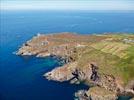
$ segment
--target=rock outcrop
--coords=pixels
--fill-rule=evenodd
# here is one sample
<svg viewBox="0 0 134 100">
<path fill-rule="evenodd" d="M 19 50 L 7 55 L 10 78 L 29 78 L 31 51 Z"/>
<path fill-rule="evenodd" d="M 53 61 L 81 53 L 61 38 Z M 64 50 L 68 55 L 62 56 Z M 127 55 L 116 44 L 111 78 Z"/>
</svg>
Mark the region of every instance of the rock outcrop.
<svg viewBox="0 0 134 100">
<path fill-rule="evenodd" d="M 72 73 L 73 71 L 74 73 L 77 64 L 75 63 L 77 62 L 72 62 L 74 63 L 70 63 L 65 65 L 61 67 L 56 68 L 49 72 L 44 74 L 45 77 L 49 80 L 53 80 L 61 82 L 70 80 L 71 79 L 74 77 Z"/>
<path fill-rule="evenodd" d="M 117 98 L 118 98 L 116 93 L 112 92 L 100 87 L 96 86 L 97 87 L 93 87 L 88 90 L 89 91 L 83 90 L 79 90 L 79 91 L 75 93 L 75 97 L 79 99 L 77 100 L 117 100 Z"/>
<path fill-rule="evenodd" d="M 125 93 L 130 95 L 134 96 L 134 80 L 133 80 L 129 82 L 125 88 Z"/>
<path fill-rule="evenodd" d="M 75 98 L 78 98 L 75 100 L 90 100 L 90 97 L 85 93 L 88 91 L 84 90 L 80 90 L 75 93 Z"/>
<path fill-rule="evenodd" d="M 129 99 L 132 100 L 134 100 L 134 98 Z"/>
<path fill-rule="evenodd" d="M 90 99 L 87 100 L 117 100 L 118 97 L 117 97 L 116 93 L 112 92 L 100 87 L 93 87 L 89 89 L 86 94 L 87 94 L 87 95 Z"/>
</svg>

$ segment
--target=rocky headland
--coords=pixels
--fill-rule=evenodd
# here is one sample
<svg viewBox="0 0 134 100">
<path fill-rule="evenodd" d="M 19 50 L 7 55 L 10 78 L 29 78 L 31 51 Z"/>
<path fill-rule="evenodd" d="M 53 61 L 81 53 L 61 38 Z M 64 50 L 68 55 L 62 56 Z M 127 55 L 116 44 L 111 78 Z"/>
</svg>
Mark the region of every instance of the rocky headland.
<svg viewBox="0 0 134 100">
<path fill-rule="evenodd" d="M 59 63 L 62 63 L 63 66 L 58 67 L 49 72 L 44 74 L 43 76 L 47 78 L 49 80 L 60 81 L 58 82 L 68 81 L 72 84 L 78 84 L 83 83 L 90 86 L 89 90 L 81 90 L 75 93 L 75 96 L 80 100 L 115 100 L 121 95 L 127 95 L 133 97 L 134 97 L 134 41 L 134 35 L 132 34 L 128 34 L 124 33 L 120 34 L 114 34 L 110 33 L 91 35 L 82 35 L 74 33 L 70 33 L 64 32 L 65 33 L 50 34 L 44 35 L 46 34 L 39 34 L 35 36 L 30 40 L 23 44 L 16 54 L 19 55 L 23 56 L 28 55 L 34 55 L 37 57 L 44 57 L 49 56 L 56 57 L 60 60 Z"/>
</svg>

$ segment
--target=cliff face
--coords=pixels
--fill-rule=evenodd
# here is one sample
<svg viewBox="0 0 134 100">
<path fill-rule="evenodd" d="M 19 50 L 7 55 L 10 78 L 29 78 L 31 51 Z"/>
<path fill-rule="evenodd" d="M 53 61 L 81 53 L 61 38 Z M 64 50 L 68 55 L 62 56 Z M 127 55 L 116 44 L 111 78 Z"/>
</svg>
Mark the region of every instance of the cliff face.
<svg viewBox="0 0 134 100">
<path fill-rule="evenodd" d="M 117 95 L 113 92 L 112 92 L 100 87 L 94 87 L 92 88 L 88 91 L 87 92 L 88 96 L 92 99 L 90 100 L 116 100 L 117 99 Z"/>
<path fill-rule="evenodd" d="M 133 75 L 134 69 L 134 52 L 133 54 L 134 48 L 134 44 L 129 42 L 130 43 L 124 43 L 123 39 L 127 38 L 132 40 L 134 39 L 134 35 L 122 34 L 114 34 L 107 35 L 109 34 L 97 35 L 82 35 L 67 33 L 63 33 L 59 34 L 43 35 L 38 35 L 34 37 L 30 40 L 23 44 L 21 48 L 18 50 L 17 55 L 34 55 L 38 57 L 54 56 L 60 59 L 60 63 L 64 64 L 62 65 L 64 66 L 58 67 L 49 72 L 44 74 L 44 75 L 47 79 L 61 82 L 66 81 L 70 81 L 70 83 L 74 83 L 79 84 L 80 82 L 84 82 L 88 85 L 93 87 L 94 88 L 87 90 L 89 91 L 81 91 L 75 94 L 79 97 L 80 100 L 115 100 L 117 97 L 117 95 L 129 95 L 134 96 L 134 73 Z"/>
<path fill-rule="evenodd" d="M 74 63 L 70 63 L 65 65 L 61 67 L 56 68 L 50 72 L 49 72 L 43 75 L 49 80 L 53 80 L 63 82 L 63 81 L 67 81 L 73 78 L 74 77 L 72 73 L 75 71 L 76 66 L 76 62 L 72 62 Z"/>
</svg>

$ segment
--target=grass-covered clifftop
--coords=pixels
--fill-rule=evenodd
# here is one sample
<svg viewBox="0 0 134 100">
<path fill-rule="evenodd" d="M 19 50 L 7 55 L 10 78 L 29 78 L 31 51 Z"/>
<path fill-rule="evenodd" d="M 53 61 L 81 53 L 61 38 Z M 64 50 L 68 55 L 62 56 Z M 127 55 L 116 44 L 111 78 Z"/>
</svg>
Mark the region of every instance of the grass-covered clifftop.
<svg viewBox="0 0 134 100">
<path fill-rule="evenodd" d="M 119 79 L 121 78 L 126 85 L 130 80 L 134 80 L 134 34 L 104 34 L 100 35 L 93 35 L 89 36 L 89 40 L 87 36 L 85 40 L 86 43 L 84 43 L 85 47 L 83 48 L 77 48 L 78 50 L 76 51 L 78 51 L 75 55 L 76 58 L 78 58 L 78 67 L 83 68 L 84 66 L 88 66 L 89 62 L 95 62 L 99 67 L 99 72 L 105 74 L 109 74 L 119 78 Z M 82 40 L 80 38 L 78 42 Z"/>
<path fill-rule="evenodd" d="M 53 77 L 52 79 L 56 78 L 56 76 L 59 81 L 65 80 L 69 80 L 69 79 L 77 76 L 77 80 L 79 76 L 80 77 L 86 81 L 90 84 L 88 81 L 92 81 L 91 80 L 95 82 L 104 88 L 105 88 L 111 91 L 112 89 L 114 92 L 114 88 L 118 90 L 119 87 L 118 84 L 125 87 L 129 84 L 130 88 L 134 92 L 133 87 L 134 89 L 134 82 L 133 84 L 134 78 L 134 33 L 130 33 L 130 34 L 123 33 L 113 34 L 114 33 L 106 34 L 100 34 L 86 35 L 82 35 L 74 33 L 61 33 L 57 34 L 50 34 L 46 35 L 40 34 L 34 37 L 29 41 L 28 41 L 21 47 L 17 53 L 17 54 L 22 55 L 35 55 L 38 57 L 43 57 L 53 55 L 59 56 L 65 58 L 67 58 L 67 62 L 66 60 L 65 63 L 72 63 L 67 65 L 69 67 L 54 69 L 57 71 L 52 71 L 52 73 L 47 74 Z M 98 69 L 93 69 L 94 65 L 98 67 Z M 63 76 L 65 70 L 66 74 L 64 75 Z M 73 63 L 74 61 L 75 63 L 74 65 Z M 130 84 L 128 83 L 133 82 Z"/>
</svg>

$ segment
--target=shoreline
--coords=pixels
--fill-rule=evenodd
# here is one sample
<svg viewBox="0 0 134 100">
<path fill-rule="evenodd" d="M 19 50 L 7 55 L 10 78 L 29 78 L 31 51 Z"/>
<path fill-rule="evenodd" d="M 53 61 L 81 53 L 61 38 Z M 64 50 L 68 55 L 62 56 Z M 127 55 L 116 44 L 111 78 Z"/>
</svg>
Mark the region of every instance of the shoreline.
<svg viewBox="0 0 134 100">
<path fill-rule="evenodd" d="M 91 89 L 90 89 L 86 91 L 78 91 L 76 94 L 80 100 L 88 100 L 92 99 L 95 100 L 115 100 L 119 97 L 116 95 L 122 94 L 127 95 L 130 93 L 133 98 L 134 94 L 134 82 L 133 80 L 128 82 L 129 85 L 124 86 L 124 83 L 120 75 L 116 77 L 114 75 L 115 71 L 113 66 L 117 63 L 115 59 L 124 59 L 124 57 L 128 54 L 123 52 L 126 52 L 127 48 L 133 47 L 133 43 L 134 35 L 132 34 L 124 34 L 128 36 L 127 37 L 123 36 L 123 33 L 120 37 L 119 34 L 112 34 L 90 35 L 83 35 L 71 33 L 61 33 L 59 34 L 49 34 L 47 35 L 39 34 L 30 40 L 23 44 L 16 54 L 21 56 L 25 55 L 29 56 L 33 55 L 37 57 L 48 57 L 54 55 L 55 57 L 59 57 L 59 61 L 62 61 L 63 66 L 62 67 L 58 67 L 49 72 L 44 74 L 43 76 L 45 76 L 48 80 L 52 80 L 60 82 L 68 81 L 72 84 L 79 84 L 83 82 L 89 85 L 92 85 Z M 111 72 L 113 69 L 113 73 L 112 73 L 107 72 L 107 67 L 106 65 L 108 65 L 111 64 Z M 111 61 L 111 58 L 114 63 L 113 65 L 109 62 L 105 65 L 103 60 L 107 60 Z M 107 50 L 108 47 L 109 49 L 109 45 L 113 48 L 115 48 L 115 50 Z M 103 63 L 105 67 L 103 69 Z M 128 40 L 125 41 L 126 37 Z M 122 46 L 119 48 L 120 44 Z M 104 57 L 108 57 L 107 59 Z M 81 59 L 85 59 L 85 61 L 83 60 Z M 98 60 L 102 59 L 102 61 Z M 115 45 L 112 44 L 115 43 Z M 118 45 L 118 47 L 115 46 Z"/>
</svg>

